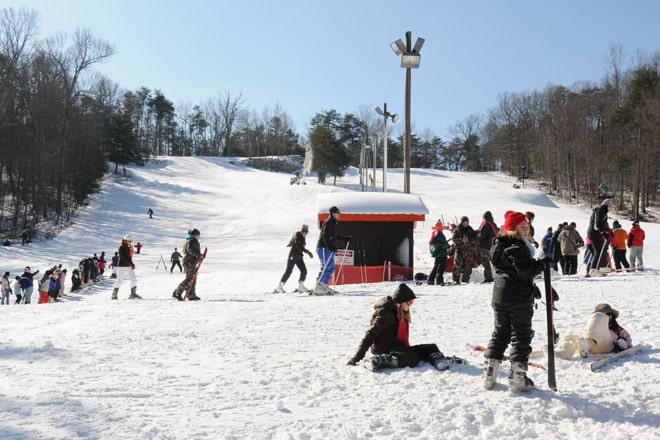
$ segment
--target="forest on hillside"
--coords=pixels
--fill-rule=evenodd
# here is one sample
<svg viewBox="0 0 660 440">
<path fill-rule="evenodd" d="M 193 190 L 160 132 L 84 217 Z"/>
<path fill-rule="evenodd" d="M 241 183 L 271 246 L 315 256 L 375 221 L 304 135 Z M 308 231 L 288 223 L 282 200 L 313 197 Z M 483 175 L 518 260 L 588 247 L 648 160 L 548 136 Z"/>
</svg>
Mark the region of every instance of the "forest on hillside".
<svg viewBox="0 0 660 440">
<path fill-rule="evenodd" d="M 160 91 L 145 87 L 128 91 L 94 68 L 116 54 L 113 43 L 97 38 L 90 29 L 77 29 L 70 35 L 38 36 L 39 13 L 29 8 L 0 8 L 0 233 L 14 238 L 28 230 L 32 235 L 39 224 L 63 225 L 99 186 L 105 172 L 123 173 L 126 165 L 140 165 L 156 156 L 229 156 L 252 157 L 313 154 L 312 169 L 321 176 L 340 176 L 348 166 L 359 166 L 364 144 L 378 151 L 383 142 L 382 119 L 375 116 L 372 107 L 358 106 L 354 113 L 341 114 L 329 109 L 310 116 L 309 132 L 298 134 L 288 113 L 278 105 L 257 112 L 243 94 L 221 89 L 201 104 L 176 106 Z M 650 220 L 647 208 L 658 204 L 660 165 L 660 54 L 637 54 L 634 62 L 626 64 L 623 49 L 613 44 L 607 56 L 607 75 L 598 82 L 581 82 L 571 86 L 549 85 L 544 89 L 525 92 L 501 92 L 496 106 L 482 115 L 470 115 L 451 127 L 449 139 L 442 139 L 430 128 L 411 133 L 411 167 L 465 171 L 503 171 L 522 179 L 532 177 L 543 184 L 547 191 L 575 202 L 595 201 L 606 183 L 619 210 L 630 212 L 630 217 Z M 403 162 L 402 133 L 388 132 L 387 167 L 401 167 Z M 375 166 L 382 167 L 382 154 L 377 155 Z"/>
</svg>

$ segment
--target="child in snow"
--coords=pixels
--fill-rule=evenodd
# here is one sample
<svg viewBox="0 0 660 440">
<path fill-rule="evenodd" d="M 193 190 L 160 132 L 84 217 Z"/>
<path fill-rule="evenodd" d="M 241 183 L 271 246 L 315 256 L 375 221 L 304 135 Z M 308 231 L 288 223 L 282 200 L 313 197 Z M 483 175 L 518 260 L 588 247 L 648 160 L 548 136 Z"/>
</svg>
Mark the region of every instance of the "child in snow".
<svg viewBox="0 0 660 440">
<path fill-rule="evenodd" d="M 49 302 L 59 302 L 58 296 L 59 296 L 60 289 L 61 283 L 60 285 L 59 273 L 56 269 L 51 275 L 48 290 Z"/>
<path fill-rule="evenodd" d="M 312 252 L 306 249 L 306 239 L 309 229 L 308 225 L 303 224 L 300 231 L 297 231 L 290 240 L 287 246 L 291 248 L 289 252 L 285 271 L 274 293 L 284 293 L 284 286 L 291 274 L 294 266 L 297 266 L 300 272 L 299 280 L 297 289 L 294 291 L 301 293 L 305 293 L 310 291 L 304 285 L 307 273 L 307 269 L 303 259 L 304 253 L 306 253 L 310 258 L 314 258 Z"/>
<path fill-rule="evenodd" d="M 416 297 L 412 290 L 402 282 L 396 289 L 393 295 L 382 298 L 374 306 L 375 310 L 371 319 L 371 325 L 362 340 L 355 355 L 347 364 L 353 366 L 362 360 L 369 349 L 375 355 L 365 361 L 365 367 L 373 371 L 388 368 L 416 367 L 420 360 L 426 361 L 439 370 L 445 370 L 455 363 L 463 363 L 463 360 L 455 357 L 445 357 L 436 344 L 426 344 L 410 346 L 409 341 L 409 327 L 411 319 L 410 309 Z"/>
<path fill-rule="evenodd" d="M 444 275 L 447 259 L 449 246 L 443 232 L 443 224 L 439 219 L 434 226 L 432 234 L 429 243 L 429 247 L 431 255 L 434 259 L 434 265 L 428 279 L 428 285 L 444 285 Z"/>
<path fill-rule="evenodd" d="M 184 254 L 183 263 L 186 275 L 184 279 L 173 292 L 172 297 L 183 302 L 186 290 L 188 294 L 187 300 L 191 301 L 196 301 L 202 299 L 196 295 L 196 272 L 198 264 L 203 260 L 204 256 L 201 250 L 201 246 L 199 240 L 201 233 L 197 228 L 189 229 L 183 249 Z"/>
<path fill-rule="evenodd" d="M 15 282 L 13 288 L 13 292 L 16 298 L 15 304 L 20 304 L 22 300 L 23 295 L 22 294 L 22 290 L 21 283 L 20 284 L 21 277 L 20 276 L 16 276 L 15 278 Z"/>
<path fill-rule="evenodd" d="M 532 327 L 532 320 L 534 309 L 535 276 L 542 272 L 546 260 L 537 260 L 533 258 L 535 249 L 527 238 L 530 232 L 530 225 L 526 216 L 522 212 L 506 211 L 503 229 L 496 238 L 491 252 L 492 262 L 496 270 L 493 289 L 492 306 L 494 313 L 494 330 L 485 355 L 486 361 L 483 373 L 484 387 L 489 390 L 495 385 L 499 366 L 504 357 L 504 350 L 511 344 L 510 356 L 511 368 L 509 375 L 509 389 L 516 392 L 527 392 L 533 390 L 534 384 L 526 375 L 529 355 L 531 351 Z M 548 258 L 546 264 L 552 264 L 552 258 Z"/>
<path fill-rule="evenodd" d="M 591 315 L 586 327 L 581 335 L 571 334 L 565 336 L 555 349 L 555 355 L 563 359 L 569 360 L 573 358 L 578 350 L 581 357 L 587 357 L 591 354 L 597 354 L 608 353 L 614 351 L 620 351 L 632 347 L 632 340 L 630 334 L 622 327 L 618 324 L 617 319 L 619 315 L 618 311 L 612 308 L 609 304 L 603 303 L 596 306 L 594 311 Z"/>
<path fill-rule="evenodd" d="M 51 276 L 53 272 L 50 270 L 46 270 L 44 275 L 40 281 L 39 286 L 39 299 L 38 304 L 49 303 L 49 297 L 48 292 L 49 292 Z"/>
<path fill-rule="evenodd" d="M 0 305 L 9 305 L 9 298 L 11 291 L 11 282 L 9 279 L 10 272 L 5 272 L 0 280 L 1 285 L 0 290 L 1 288 L 1 298 Z"/>
<path fill-rule="evenodd" d="M 123 283 L 125 276 L 129 276 L 131 293 L 127 299 L 142 299 L 136 292 L 137 286 L 137 279 L 134 271 L 135 265 L 132 259 L 133 254 L 132 237 L 130 234 L 126 234 L 123 238 L 117 252 L 118 256 L 117 271 L 117 275 L 112 293 L 111 300 L 118 300 L 118 293 L 119 289 Z"/>
</svg>

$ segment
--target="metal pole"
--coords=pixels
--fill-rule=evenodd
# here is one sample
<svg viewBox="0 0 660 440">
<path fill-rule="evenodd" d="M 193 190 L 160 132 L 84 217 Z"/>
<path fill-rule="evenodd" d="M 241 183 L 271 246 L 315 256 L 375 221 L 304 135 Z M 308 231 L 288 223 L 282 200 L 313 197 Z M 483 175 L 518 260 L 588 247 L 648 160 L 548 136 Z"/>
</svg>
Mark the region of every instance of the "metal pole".
<svg viewBox="0 0 660 440">
<path fill-rule="evenodd" d="M 373 172 L 372 191 L 376 193 L 376 177 L 377 157 L 377 138 L 376 133 L 378 132 L 374 130 L 373 155 Z"/>
<path fill-rule="evenodd" d="M 410 182 L 411 138 L 411 101 L 411 69 L 406 67 L 405 98 L 405 125 L 404 132 L 405 130 L 404 141 L 404 193 L 410 194 Z M 412 47 L 411 38 L 411 33 L 409 30 L 406 34 L 406 43 L 407 51 L 411 53 Z"/>
<path fill-rule="evenodd" d="M 384 113 L 383 136 L 383 192 L 387 192 L 387 120 L 388 118 L 387 105 L 388 104 L 384 103 Z"/>
</svg>

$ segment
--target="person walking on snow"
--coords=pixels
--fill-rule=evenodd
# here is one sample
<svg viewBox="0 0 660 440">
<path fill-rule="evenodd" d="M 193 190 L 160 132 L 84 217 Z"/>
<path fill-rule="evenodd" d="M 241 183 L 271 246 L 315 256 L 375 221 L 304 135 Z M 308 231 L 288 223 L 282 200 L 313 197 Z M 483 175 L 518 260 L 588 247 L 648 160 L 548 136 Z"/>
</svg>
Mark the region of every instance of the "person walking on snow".
<svg viewBox="0 0 660 440">
<path fill-rule="evenodd" d="M 491 211 L 486 211 L 483 215 L 481 224 L 477 232 L 480 257 L 484 270 L 484 279 L 483 283 L 488 283 L 493 282 L 493 278 L 490 257 L 490 251 L 493 244 L 493 240 L 498 233 L 498 229 L 495 223 Z"/>
<path fill-rule="evenodd" d="M 297 231 L 290 240 L 287 246 L 291 248 L 288 255 L 286 268 L 281 280 L 274 293 L 284 293 L 284 286 L 291 274 L 294 266 L 297 266 L 300 272 L 298 286 L 295 292 L 303 293 L 307 293 L 310 291 L 304 285 L 307 273 L 307 269 L 303 259 L 304 253 L 308 254 L 310 258 L 314 258 L 312 252 L 306 249 L 306 237 L 309 231 L 308 225 L 303 224 L 300 231 Z"/>
<path fill-rule="evenodd" d="M 174 252 L 171 255 L 171 256 L 170 260 L 172 264 L 171 266 L 170 273 L 172 273 L 175 266 L 178 266 L 180 270 L 180 273 L 183 273 L 183 269 L 180 262 L 180 258 L 182 258 L 182 255 L 178 252 L 177 248 L 174 248 Z"/>
<path fill-rule="evenodd" d="M 533 390 L 534 384 L 527 376 L 528 359 L 531 352 L 532 326 L 532 319 L 534 311 L 534 277 L 543 271 L 545 261 L 533 259 L 535 248 L 528 240 L 530 225 L 524 213 L 507 210 L 503 228 L 495 239 L 491 254 L 493 264 L 496 270 L 491 304 L 494 312 L 494 330 L 484 355 L 486 359 L 483 375 L 484 389 L 492 389 L 496 383 L 499 366 L 504 357 L 504 350 L 511 344 L 509 357 L 511 364 L 509 376 L 509 390 L 516 392 L 527 392 Z"/>
<path fill-rule="evenodd" d="M 469 224 L 469 217 L 463 216 L 459 225 L 453 231 L 452 236 L 452 240 L 454 251 L 454 266 L 452 276 L 454 284 L 469 283 L 469 279 L 472 271 L 473 248 L 477 240 L 477 233 Z"/>
<path fill-rule="evenodd" d="M 1 295 L 1 300 L 0 305 L 9 305 L 9 300 L 11 292 L 11 281 L 9 280 L 10 272 L 5 272 L 0 280 L 1 286 L 0 285 Z"/>
<path fill-rule="evenodd" d="M 320 270 L 317 279 L 316 287 L 312 293 L 315 295 L 330 295 L 336 293 L 334 290 L 329 288 L 328 284 L 334 272 L 335 266 L 334 258 L 337 250 L 337 239 L 350 242 L 351 238 L 350 236 L 337 235 L 337 224 L 341 214 L 338 207 L 334 206 L 329 209 L 329 216 L 322 224 L 316 251 L 319 258 Z"/>
<path fill-rule="evenodd" d="M 184 300 L 182 294 L 188 290 L 188 301 L 195 301 L 202 299 L 196 295 L 196 277 L 195 277 L 197 266 L 204 258 L 200 247 L 199 238 L 201 234 L 197 228 L 189 229 L 184 246 L 182 250 L 184 255 L 183 260 L 183 264 L 185 272 L 185 278 L 174 291 L 172 296 L 180 301 Z"/>
<path fill-rule="evenodd" d="M 117 252 L 118 260 L 116 271 L 117 276 L 115 282 L 112 294 L 112 300 L 117 300 L 119 289 L 123 283 L 125 276 L 129 276 L 131 292 L 128 299 L 140 299 L 141 297 L 136 293 L 137 285 L 137 279 L 134 271 L 135 265 L 132 259 L 133 254 L 132 241 L 132 237 L 130 234 L 126 234 L 123 238 Z"/>
<path fill-rule="evenodd" d="M 414 293 L 406 284 L 402 283 L 396 288 L 392 296 L 383 297 L 375 303 L 370 325 L 358 347 L 357 353 L 348 361 L 348 365 L 355 366 L 362 360 L 369 349 L 374 355 L 365 361 L 364 366 L 372 371 L 390 368 L 416 367 L 421 360 L 430 364 L 439 370 L 446 370 L 454 363 L 464 363 L 463 359 L 453 357 L 445 357 L 436 344 L 424 344 L 411 346 L 409 342 L 411 315 L 410 309 L 416 298 Z"/>
<path fill-rule="evenodd" d="M 444 275 L 447 259 L 449 246 L 443 232 L 443 224 L 439 219 L 434 226 L 432 234 L 429 243 L 429 247 L 431 255 L 434 259 L 434 265 L 429 275 L 428 282 L 429 285 L 444 285 Z"/>
<path fill-rule="evenodd" d="M 630 264 L 632 268 L 638 268 L 638 270 L 644 270 L 643 253 L 643 244 L 645 237 L 645 232 L 639 225 L 639 221 L 632 222 L 632 227 L 628 234 L 627 244 L 630 251 Z"/>
</svg>

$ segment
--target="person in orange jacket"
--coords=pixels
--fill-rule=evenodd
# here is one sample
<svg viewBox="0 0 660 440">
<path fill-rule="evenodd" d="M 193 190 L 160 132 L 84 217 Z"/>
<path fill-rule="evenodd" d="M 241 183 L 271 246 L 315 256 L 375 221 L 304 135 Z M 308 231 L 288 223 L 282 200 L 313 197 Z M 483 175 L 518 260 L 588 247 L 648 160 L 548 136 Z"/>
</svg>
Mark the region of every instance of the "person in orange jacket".
<svg viewBox="0 0 660 440">
<path fill-rule="evenodd" d="M 613 223 L 612 236 L 613 259 L 614 261 L 616 270 L 621 270 L 622 266 L 626 269 L 631 268 L 626 258 L 626 243 L 628 236 L 625 230 L 623 230 L 619 222 L 615 220 Z"/>
</svg>

